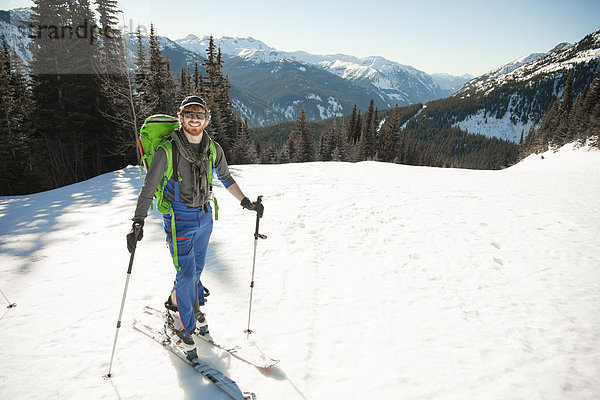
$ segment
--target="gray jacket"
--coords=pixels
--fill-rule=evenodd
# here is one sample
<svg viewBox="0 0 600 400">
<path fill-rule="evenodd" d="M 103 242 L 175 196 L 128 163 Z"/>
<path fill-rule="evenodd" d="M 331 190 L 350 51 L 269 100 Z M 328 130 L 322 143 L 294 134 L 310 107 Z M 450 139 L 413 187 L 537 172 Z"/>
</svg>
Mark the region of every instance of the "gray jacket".
<svg viewBox="0 0 600 400">
<path fill-rule="evenodd" d="M 141 190 L 139 194 L 137 204 L 134 215 L 134 220 L 144 220 L 151 205 L 155 190 L 164 177 L 164 174 L 167 168 L 167 155 L 165 150 L 160 146 L 155 152 L 152 162 L 148 170 Z M 205 206 L 202 204 L 192 204 L 193 193 L 192 182 L 192 171 L 190 162 L 179 154 L 177 167 L 182 179 L 180 189 L 180 201 L 187 206 L 194 208 L 199 208 Z M 216 158 L 214 162 L 213 169 L 221 183 L 227 188 L 236 182 L 230 173 L 224 152 L 218 143 L 214 142 L 216 150 Z M 165 191 L 164 196 L 169 201 L 174 201 L 173 193 L 169 191 Z M 200 144 L 195 144 L 191 144 L 196 150 L 200 150 Z"/>
</svg>

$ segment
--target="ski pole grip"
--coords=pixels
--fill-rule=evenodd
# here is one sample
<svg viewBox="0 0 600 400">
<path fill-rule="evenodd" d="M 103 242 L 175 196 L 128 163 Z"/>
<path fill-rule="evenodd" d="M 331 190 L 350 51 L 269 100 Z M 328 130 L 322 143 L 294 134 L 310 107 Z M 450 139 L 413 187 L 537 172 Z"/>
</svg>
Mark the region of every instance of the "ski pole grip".
<svg viewBox="0 0 600 400">
<path fill-rule="evenodd" d="M 256 204 L 257 205 L 259 209 L 262 208 L 262 195 L 261 195 L 257 197 Z M 265 209 L 263 209 L 259 210 L 261 211 L 257 210 L 257 214 L 258 218 L 262 218 L 264 210 Z"/>
<path fill-rule="evenodd" d="M 137 243 L 140 231 L 142 229 L 142 225 L 138 223 L 135 223 L 133 226 L 134 232 L 134 236 L 136 240 L 136 244 Z"/>
<path fill-rule="evenodd" d="M 256 224 L 255 229 L 254 238 L 257 239 L 267 239 L 266 235 L 260 234 L 259 231 L 259 227 L 260 219 L 261 219 L 263 215 L 263 211 L 261 210 L 257 210 Z M 262 205 L 262 199 L 263 195 L 259 196 L 258 197 L 255 203 L 260 208 Z"/>
<path fill-rule="evenodd" d="M 129 265 L 128 266 L 127 275 L 131 275 L 132 268 L 134 259 L 135 253 L 136 248 L 134 246 L 134 248 L 130 255 Z"/>
</svg>

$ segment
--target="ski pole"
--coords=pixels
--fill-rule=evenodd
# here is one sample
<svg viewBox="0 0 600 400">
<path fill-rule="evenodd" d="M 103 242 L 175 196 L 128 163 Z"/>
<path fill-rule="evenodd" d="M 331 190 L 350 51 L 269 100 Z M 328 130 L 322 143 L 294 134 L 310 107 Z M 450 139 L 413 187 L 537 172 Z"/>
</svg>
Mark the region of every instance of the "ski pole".
<svg viewBox="0 0 600 400">
<path fill-rule="evenodd" d="M 11 308 L 16 307 L 16 303 L 11 303 L 7 297 L 1 289 L 0 288 L 0 292 L 3 296 L 8 304 L 7 308 Z"/>
<path fill-rule="evenodd" d="M 1 289 L 0 290 L 0 294 L 1 292 L 3 296 L 8 304 L 9 305 L 5 308 L 9 309 L 0 317 L 0 320 L 4 318 L 4 317 L 12 308 L 16 307 L 16 303 L 11 303 L 7 297 Z"/>
<path fill-rule="evenodd" d="M 256 223 L 254 235 L 254 251 L 253 256 L 252 275 L 250 287 L 251 288 L 250 295 L 249 305 L 248 320 L 248 326 L 244 333 L 246 333 L 248 338 L 250 334 L 254 332 L 250 328 L 253 295 L 255 272 L 256 254 L 258 239 L 266 239 L 267 236 L 259 233 L 259 224 L 262 214 L 257 211 Z M 262 201 L 262 196 L 258 196 L 256 203 L 257 205 L 261 205 Z"/>
<path fill-rule="evenodd" d="M 124 289 L 117 323 L 116 327 L 116 331 L 113 344 L 112 352 L 109 367 L 107 374 L 103 375 L 104 379 L 108 379 L 112 377 L 112 373 L 111 373 L 114 356 L 118 337 L 119 330 L 121 325 L 121 321 L 125 303 L 127 291 L 132 269 L 135 252 L 135 246 L 131 252 Z M 134 235 L 137 239 L 139 232 L 138 234 L 140 228 L 136 226 Z"/>
</svg>

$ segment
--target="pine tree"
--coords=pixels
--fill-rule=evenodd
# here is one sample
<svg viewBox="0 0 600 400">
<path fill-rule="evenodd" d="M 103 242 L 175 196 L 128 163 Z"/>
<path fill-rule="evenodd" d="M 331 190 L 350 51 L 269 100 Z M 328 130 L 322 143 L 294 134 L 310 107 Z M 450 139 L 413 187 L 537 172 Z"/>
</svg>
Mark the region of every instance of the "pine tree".
<svg viewBox="0 0 600 400">
<path fill-rule="evenodd" d="M 335 125 L 332 123 L 328 128 L 326 132 L 322 134 L 319 140 L 319 161 L 332 161 L 332 153 L 335 146 L 335 138 L 336 134 L 335 129 Z"/>
<path fill-rule="evenodd" d="M 44 146 L 44 157 L 49 163 L 48 170 L 53 187 L 59 186 L 89 178 L 107 170 L 106 149 L 107 137 L 102 128 L 104 122 L 98 113 L 99 101 L 102 97 L 98 81 L 95 76 L 93 62 L 96 58 L 98 46 L 89 45 L 93 38 L 83 39 L 76 36 L 62 35 L 60 27 L 77 27 L 82 24 L 94 25 L 94 18 L 88 0 L 81 0 L 68 2 L 36 0 L 33 9 L 33 24 L 39 26 L 49 26 L 48 31 L 42 30 L 43 33 L 34 39 L 31 67 L 31 77 L 35 112 L 32 120 Z"/>
<path fill-rule="evenodd" d="M 573 69 L 571 69 L 566 80 L 565 86 L 562 99 L 560 102 L 560 106 L 556 118 L 556 125 L 554 128 L 554 132 L 551 133 L 551 140 L 552 144 L 559 147 L 571 141 L 572 137 L 569 134 L 569 125 L 571 121 L 571 113 L 573 105 Z"/>
<path fill-rule="evenodd" d="M 143 43 L 143 37 L 141 33 L 141 28 L 138 24 L 136 31 L 137 47 L 136 47 L 135 70 L 135 82 L 136 92 L 139 94 L 145 94 L 146 90 L 145 88 L 149 67 L 147 57 L 148 59 L 147 53 L 145 47 Z"/>
<path fill-rule="evenodd" d="M 202 82 L 203 81 L 201 72 L 200 72 L 198 63 L 196 61 L 194 65 L 193 82 L 193 86 L 194 92 L 195 94 L 205 98 Z"/>
<path fill-rule="evenodd" d="M 277 151 L 276 160 L 277 158 L 277 163 L 282 164 L 284 164 L 292 162 L 290 155 L 289 146 L 287 142 Z"/>
<path fill-rule="evenodd" d="M 378 148 L 377 157 L 379 161 L 392 162 L 397 156 L 397 152 L 398 138 L 400 130 L 400 124 L 399 107 L 397 103 L 391 116 L 382 129 L 381 137 Z"/>
<path fill-rule="evenodd" d="M 540 122 L 540 125 L 534 136 L 532 137 L 531 148 L 532 151 L 537 153 L 542 152 L 547 150 L 550 143 L 550 141 L 557 129 L 560 121 L 560 103 L 558 100 L 554 100 L 550 105 L 548 110 L 544 115 Z"/>
<path fill-rule="evenodd" d="M 519 145 L 519 146 L 523 146 L 524 138 L 524 130 L 523 128 L 520 136 Z"/>
<path fill-rule="evenodd" d="M 180 72 L 177 81 L 177 98 L 182 99 L 188 96 L 193 95 L 197 95 L 194 85 L 193 78 L 190 73 L 189 67 L 184 66 Z"/>
<path fill-rule="evenodd" d="M 60 146 L 56 144 L 59 140 L 62 131 L 56 127 L 63 124 L 64 106 L 64 99 L 62 87 L 64 83 L 60 72 L 60 65 L 63 60 L 59 58 L 60 52 L 60 42 L 56 39 L 52 40 L 54 33 L 49 27 L 47 36 L 40 30 L 40 36 L 33 39 L 31 69 L 31 78 L 34 103 L 32 108 L 36 110 L 31 119 L 38 134 L 44 153 L 40 160 L 45 160 L 47 174 L 45 178 L 49 180 L 51 187 L 56 187 L 61 183 L 62 165 L 65 165 L 60 160 L 64 152 Z M 34 26 L 64 26 L 67 22 L 67 15 L 66 5 L 61 1 L 48 1 L 36 0 L 32 9 L 32 18 Z"/>
<path fill-rule="evenodd" d="M 120 161 L 121 165 L 140 163 L 140 156 L 136 140 L 138 136 L 139 128 L 144 118 L 149 115 L 150 109 L 146 102 L 146 72 L 148 63 L 139 25 L 136 34 L 137 38 L 136 57 L 134 61 L 135 69 L 131 70 L 129 66 L 127 43 L 121 32 L 112 26 L 118 21 L 116 15 L 119 11 L 115 8 L 116 2 L 103 0 L 97 3 L 102 29 L 108 32 L 100 37 L 101 48 L 99 65 L 106 66 L 99 75 L 102 92 L 106 100 L 106 106 L 98 110 L 106 119 L 111 145 L 109 151 L 114 155 L 113 159 Z M 112 169 L 118 169 L 119 165 L 113 165 Z"/>
<path fill-rule="evenodd" d="M 361 110 L 359 109 L 358 109 L 357 117 L 356 119 L 355 126 L 353 129 L 353 136 L 354 134 L 353 143 L 356 145 L 360 139 L 362 132 L 362 124 L 363 124 L 362 120 L 363 118 L 361 114 Z"/>
<path fill-rule="evenodd" d="M 522 159 L 533 152 L 532 149 L 532 143 L 534 139 L 536 132 L 536 126 L 538 122 L 538 117 L 536 116 L 529 129 L 528 134 L 524 137 L 523 144 L 519 148 L 519 159 Z"/>
<path fill-rule="evenodd" d="M 151 24 L 149 42 L 149 74 L 147 80 L 147 84 L 146 93 L 149 99 L 149 103 L 154 105 L 152 112 L 154 114 L 162 113 L 163 114 L 174 114 L 176 110 L 176 103 L 174 86 L 173 81 L 173 76 L 170 70 L 170 63 L 168 58 L 164 60 L 162 51 L 160 48 L 159 38 L 155 33 L 153 24 Z"/>
<path fill-rule="evenodd" d="M 297 125 L 297 129 L 301 131 L 300 152 L 300 158 L 301 162 L 310 162 L 315 161 L 315 150 L 314 139 L 309 125 L 306 120 L 306 112 L 303 107 L 300 112 L 299 120 Z"/>
<path fill-rule="evenodd" d="M 600 149 L 600 102 L 597 102 L 594 107 L 590 117 L 589 129 L 585 138 L 586 139 L 590 138 L 595 136 L 595 140 L 594 145 Z"/>
<path fill-rule="evenodd" d="M 360 156 L 360 160 L 372 160 L 376 151 L 376 123 L 377 125 L 374 103 L 374 99 L 371 99 L 368 110 L 364 117 L 364 123 L 362 124 L 361 135 L 359 142 L 360 146 L 359 152 Z"/>
<path fill-rule="evenodd" d="M 221 51 L 215 44 L 212 35 L 209 40 L 209 45 L 206 50 L 207 54 L 207 59 L 203 62 L 207 75 L 204 79 L 203 90 L 206 95 L 209 108 L 211 109 L 211 131 L 216 141 L 221 145 L 228 160 L 234 159 L 233 149 L 234 141 L 237 136 L 238 126 L 237 121 L 237 117 L 230 100 L 230 84 L 228 78 L 223 75 L 223 63 Z"/>
<path fill-rule="evenodd" d="M 358 105 L 354 104 L 352 111 L 348 119 L 347 131 L 346 133 L 347 141 L 352 144 L 355 144 L 357 139 L 356 137 L 356 133 L 358 124 L 358 117 L 357 106 Z"/>
<path fill-rule="evenodd" d="M 78 68 L 70 77 L 73 81 L 69 92 L 70 102 L 77 104 L 77 108 L 70 111 L 68 117 L 71 123 L 74 135 L 78 141 L 75 147 L 78 155 L 75 159 L 77 167 L 77 181 L 92 177 L 113 169 L 123 167 L 119 157 L 114 157 L 113 136 L 116 127 L 101 113 L 107 109 L 106 99 L 102 92 L 98 75 L 102 72 L 97 69 L 98 61 L 101 57 L 102 44 L 106 44 L 107 40 L 100 41 L 96 35 L 85 40 L 79 39 L 65 41 L 73 45 L 70 49 L 76 51 L 70 58 L 70 62 Z M 79 0 L 68 3 L 72 26 L 76 26 L 87 23 L 91 26 L 97 24 L 89 0 Z"/>
<path fill-rule="evenodd" d="M 378 121 L 378 115 L 377 108 L 374 109 L 374 99 L 371 99 L 370 105 L 368 111 L 369 118 L 369 122 L 366 127 L 365 152 L 365 159 L 371 159 L 374 157 L 376 150 L 376 140 Z"/>
<path fill-rule="evenodd" d="M 106 139 L 104 157 L 111 160 L 107 168 L 113 170 L 134 162 L 140 163 L 136 143 L 138 124 L 138 114 L 141 110 L 136 106 L 134 88 L 134 77 L 129 67 L 127 47 L 127 43 L 121 32 L 116 26 L 119 22 L 118 15 L 121 11 L 117 7 L 117 0 L 96 0 L 97 8 L 101 33 L 98 38 L 99 49 L 96 62 L 97 77 L 100 87 L 102 97 L 98 99 L 98 113 L 104 117 L 105 122 L 102 126 Z"/>
<path fill-rule="evenodd" d="M 574 118 L 578 125 L 577 135 L 580 137 L 580 141 L 584 141 L 591 136 L 600 134 L 600 125 L 594 116 L 595 107 L 600 103 L 600 68 L 597 69 L 596 74 L 586 91 L 579 110 Z"/>
<path fill-rule="evenodd" d="M 273 164 L 277 162 L 277 153 L 274 145 L 271 140 L 265 141 L 267 142 L 258 140 L 256 146 L 259 157 L 259 162 L 262 164 Z"/>
<path fill-rule="evenodd" d="M 214 42 L 214 39 L 211 35 L 209 38 L 209 44 L 206 50 L 207 56 L 206 60 L 203 62 L 207 75 L 205 79 L 205 86 L 210 95 L 209 97 L 215 95 L 217 87 L 219 83 L 219 76 L 221 75 L 220 66 L 217 62 L 217 48 Z"/>
<path fill-rule="evenodd" d="M 230 96 L 231 85 L 228 76 L 224 76 L 222 80 L 220 95 L 220 107 L 224 121 L 225 131 L 225 136 L 226 138 L 222 147 L 225 149 L 232 149 L 235 144 L 236 139 L 241 136 L 234 134 L 242 128 L 238 123 L 238 120 L 242 120 L 238 116 L 233 107 Z"/>
<path fill-rule="evenodd" d="M 236 156 L 236 160 L 237 164 L 254 164 L 259 162 L 257 151 L 249 133 L 248 122 L 246 118 L 242 123 L 240 120 L 240 129 L 238 135 L 237 140 L 235 141 L 234 152 Z"/>
<path fill-rule="evenodd" d="M 136 30 L 136 56 L 134 62 L 133 98 L 137 111 L 138 109 L 135 126 L 140 127 L 146 117 L 152 114 L 157 105 L 157 98 L 150 95 L 150 69 L 149 56 L 145 46 L 143 37 L 141 33 L 141 28 L 139 25 Z"/>
<path fill-rule="evenodd" d="M 122 47 L 121 32 L 116 27 L 119 21 L 117 15 L 120 11 L 117 5 L 117 0 L 96 0 L 98 15 L 99 13 L 99 23 L 102 34 L 101 35 L 101 40 L 104 53 L 110 58 L 114 57 L 119 58 L 121 57 Z M 120 70 L 115 71 L 120 74 Z"/>
<path fill-rule="evenodd" d="M 336 147 L 332 150 L 331 154 L 330 159 L 331 157 L 331 161 L 338 162 L 344 161 L 343 160 L 342 155 L 338 147 Z"/>
<path fill-rule="evenodd" d="M 347 133 L 347 127 L 345 122 L 342 118 L 340 125 L 336 125 L 334 132 L 335 134 L 334 139 L 334 143 L 331 158 L 332 156 L 332 161 L 343 161 L 347 162 L 351 161 L 352 155 L 352 151 L 350 143 L 347 140 L 346 131 Z"/>
<path fill-rule="evenodd" d="M 303 106 L 297 119 L 296 124 L 288 139 L 287 146 L 291 162 L 309 162 L 315 160 L 315 152 L 314 141 L 308 124 L 306 120 L 306 112 L 304 106 Z"/>
<path fill-rule="evenodd" d="M 4 37 L 2 37 L 0 52 L 0 141 L 4 144 L 0 148 L 0 168 L 2 172 L 0 179 L 0 195 L 7 195 L 24 194 L 43 190 L 48 188 L 43 172 L 40 168 L 42 164 L 38 162 L 37 151 L 38 146 L 34 146 L 30 121 L 30 115 L 32 103 L 31 96 L 22 64 L 16 53 L 10 51 Z"/>
<path fill-rule="evenodd" d="M 568 129 L 568 136 L 574 139 L 581 140 L 582 136 L 582 130 L 584 129 L 586 116 L 581 114 L 584 108 L 584 101 L 587 95 L 589 88 L 589 84 L 580 95 L 578 95 L 573 106 L 567 129 Z"/>
</svg>

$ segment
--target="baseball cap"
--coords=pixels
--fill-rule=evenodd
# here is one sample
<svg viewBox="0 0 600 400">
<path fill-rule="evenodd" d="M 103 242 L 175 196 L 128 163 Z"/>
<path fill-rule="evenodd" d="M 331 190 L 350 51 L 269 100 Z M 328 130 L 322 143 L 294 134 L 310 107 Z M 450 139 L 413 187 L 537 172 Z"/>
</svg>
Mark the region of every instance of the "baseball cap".
<svg viewBox="0 0 600 400">
<path fill-rule="evenodd" d="M 204 99 L 198 96 L 187 96 L 181 103 L 179 108 L 181 110 L 188 106 L 193 105 L 198 105 L 202 107 L 206 110 L 208 111 L 209 110 Z"/>
</svg>

